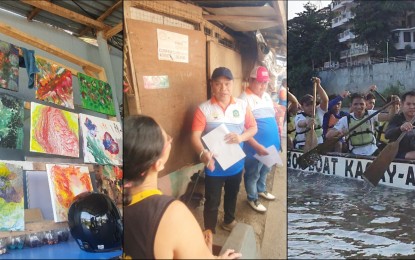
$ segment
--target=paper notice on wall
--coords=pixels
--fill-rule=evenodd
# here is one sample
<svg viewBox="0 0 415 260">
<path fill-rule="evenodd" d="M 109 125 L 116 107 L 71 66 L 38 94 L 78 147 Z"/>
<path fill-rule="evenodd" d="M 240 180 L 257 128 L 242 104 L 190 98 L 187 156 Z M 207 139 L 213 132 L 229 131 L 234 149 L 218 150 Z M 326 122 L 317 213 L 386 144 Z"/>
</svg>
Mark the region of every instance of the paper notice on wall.
<svg viewBox="0 0 415 260">
<path fill-rule="evenodd" d="M 169 88 L 169 79 L 167 75 L 163 75 L 165 76 L 143 76 L 144 86 L 145 89 L 156 89 Z"/>
<path fill-rule="evenodd" d="M 181 34 L 167 31 L 159 29 L 157 29 L 158 51 L 158 60 L 166 60 L 176 62 L 189 63 L 189 36 Z"/>
<path fill-rule="evenodd" d="M 246 156 L 239 144 L 227 144 L 224 139 L 225 139 L 225 135 L 229 133 L 228 129 L 224 124 L 222 124 L 214 129 L 204 136 L 202 138 L 208 149 L 215 155 L 214 159 L 215 158 L 224 171 L 230 167 L 234 164 L 242 159 Z"/>
</svg>

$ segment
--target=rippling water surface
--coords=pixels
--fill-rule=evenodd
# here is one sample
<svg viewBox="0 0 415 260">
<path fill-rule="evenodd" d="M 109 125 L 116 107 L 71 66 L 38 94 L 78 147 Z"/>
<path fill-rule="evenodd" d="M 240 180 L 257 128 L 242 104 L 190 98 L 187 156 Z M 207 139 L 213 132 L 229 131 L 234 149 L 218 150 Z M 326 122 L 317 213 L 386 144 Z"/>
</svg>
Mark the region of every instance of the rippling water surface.
<svg viewBox="0 0 415 260">
<path fill-rule="evenodd" d="M 351 179 L 347 179 L 319 174 L 288 169 L 288 258 L 332 258 L 397 258 L 405 256 L 415 257 L 415 192 L 387 187 L 380 185 L 371 191 L 365 182 Z"/>
</svg>

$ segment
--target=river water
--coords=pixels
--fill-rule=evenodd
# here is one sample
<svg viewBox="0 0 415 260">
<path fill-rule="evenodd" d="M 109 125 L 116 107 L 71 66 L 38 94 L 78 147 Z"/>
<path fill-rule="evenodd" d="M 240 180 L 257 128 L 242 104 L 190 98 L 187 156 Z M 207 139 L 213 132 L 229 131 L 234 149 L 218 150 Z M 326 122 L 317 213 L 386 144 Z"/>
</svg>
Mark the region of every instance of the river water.
<svg viewBox="0 0 415 260">
<path fill-rule="evenodd" d="M 391 258 L 408 257 L 415 258 L 415 192 L 379 185 L 373 190 L 363 181 L 300 171 L 288 169 L 288 257 L 305 259 L 342 258 Z"/>
</svg>

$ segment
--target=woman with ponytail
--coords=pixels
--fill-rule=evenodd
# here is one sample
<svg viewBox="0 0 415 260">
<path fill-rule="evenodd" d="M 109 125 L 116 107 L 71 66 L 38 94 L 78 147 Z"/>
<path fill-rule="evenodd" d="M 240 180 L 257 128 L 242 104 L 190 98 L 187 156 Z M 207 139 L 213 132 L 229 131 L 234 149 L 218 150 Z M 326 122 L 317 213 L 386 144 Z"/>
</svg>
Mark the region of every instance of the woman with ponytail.
<svg viewBox="0 0 415 260">
<path fill-rule="evenodd" d="M 193 215 L 183 203 L 170 196 L 163 195 L 157 186 L 158 172 L 162 171 L 169 157 L 172 139 L 152 118 L 142 115 L 126 117 L 124 124 L 124 217 L 124 259 L 164 259 L 197 258 L 210 259 L 214 258 L 229 259 L 238 258 L 242 255 L 229 249 L 221 256 L 215 257 L 205 242 L 204 236 L 200 227 Z"/>
</svg>

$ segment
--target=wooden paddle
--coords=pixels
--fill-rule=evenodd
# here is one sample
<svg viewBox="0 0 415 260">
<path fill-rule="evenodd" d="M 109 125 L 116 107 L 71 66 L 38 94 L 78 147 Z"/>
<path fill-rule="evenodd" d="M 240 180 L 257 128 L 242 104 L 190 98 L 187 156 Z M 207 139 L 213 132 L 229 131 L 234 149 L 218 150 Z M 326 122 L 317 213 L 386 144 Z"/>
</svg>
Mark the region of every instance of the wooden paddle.
<svg viewBox="0 0 415 260">
<path fill-rule="evenodd" d="M 312 124 L 309 130 L 306 132 L 305 136 L 305 140 L 304 149 L 303 147 L 304 152 L 307 152 L 318 145 L 318 142 L 316 133 L 314 129 L 314 124 Z M 317 84 L 316 78 L 313 77 L 312 79 L 313 83 L 313 99 L 312 118 L 315 119 L 316 107 Z"/>
<path fill-rule="evenodd" d="M 376 94 L 385 102 L 383 103 L 387 103 L 387 99 L 381 94 L 376 90 L 372 90 L 374 93 L 375 91 L 375 95 Z"/>
<path fill-rule="evenodd" d="M 390 164 L 395 158 L 398 152 L 400 142 L 406 134 L 406 131 L 401 133 L 397 140 L 388 143 L 387 145 L 373 161 L 365 171 L 363 177 L 366 181 L 370 183 L 375 187 L 376 187 L 380 180 L 384 175 L 385 172 L 388 168 Z M 412 124 L 415 122 L 415 117 L 409 122 Z"/>
<path fill-rule="evenodd" d="M 368 116 L 362 120 L 357 124 L 344 133 L 337 137 L 333 138 L 326 138 L 326 140 L 309 151 L 298 157 L 298 163 L 301 168 L 304 169 L 313 164 L 319 159 L 321 154 L 325 154 L 333 149 L 335 145 L 340 139 L 356 129 L 364 123 L 372 118 L 387 108 L 396 101 L 391 101 L 372 114 Z"/>
</svg>

